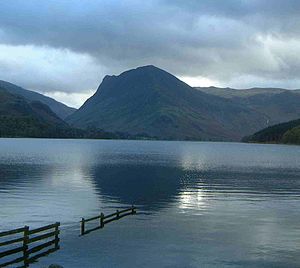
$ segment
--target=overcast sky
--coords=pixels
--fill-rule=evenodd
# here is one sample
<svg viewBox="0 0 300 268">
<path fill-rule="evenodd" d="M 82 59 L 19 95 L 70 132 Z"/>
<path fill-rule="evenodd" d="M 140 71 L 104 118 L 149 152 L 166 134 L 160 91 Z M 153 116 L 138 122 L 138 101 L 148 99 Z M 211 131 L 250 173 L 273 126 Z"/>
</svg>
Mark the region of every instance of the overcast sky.
<svg viewBox="0 0 300 268">
<path fill-rule="evenodd" d="M 0 0 L 0 79 L 46 94 L 66 103 L 77 107 L 94 92 L 106 74 L 117 74 L 131 68 L 144 65 L 153 64 L 174 74 L 192 86 L 214 86 L 242 88 L 257 87 L 269 87 L 300 88 L 300 1 L 296 0 L 166 0 L 129 1 L 71 0 Z"/>
</svg>

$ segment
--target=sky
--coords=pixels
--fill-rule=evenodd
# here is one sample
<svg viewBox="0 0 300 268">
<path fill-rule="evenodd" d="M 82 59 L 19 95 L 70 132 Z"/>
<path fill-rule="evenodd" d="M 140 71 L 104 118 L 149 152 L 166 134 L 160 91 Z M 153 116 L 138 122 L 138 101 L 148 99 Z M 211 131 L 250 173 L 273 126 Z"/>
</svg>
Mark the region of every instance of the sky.
<svg viewBox="0 0 300 268">
<path fill-rule="evenodd" d="M 45 94 L 74 107 L 78 107 L 90 96 L 94 93 L 105 75 L 118 74 L 129 69 L 151 64 L 170 72 L 192 86 L 208 86 L 231 87 L 240 89 L 254 87 L 279 87 L 291 89 L 300 89 L 300 1 L 296 0 L 149 0 L 118 0 L 0 0 L 0 80 L 8 81 L 29 89 Z"/>
</svg>

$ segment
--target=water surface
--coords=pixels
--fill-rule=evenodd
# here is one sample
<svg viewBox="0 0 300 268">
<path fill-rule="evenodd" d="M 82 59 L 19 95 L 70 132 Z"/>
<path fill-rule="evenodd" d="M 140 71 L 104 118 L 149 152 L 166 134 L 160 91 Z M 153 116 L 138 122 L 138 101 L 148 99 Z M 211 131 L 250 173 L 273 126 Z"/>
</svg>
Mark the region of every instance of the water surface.
<svg viewBox="0 0 300 268">
<path fill-rule="evenodd" d="M 37 227 L 58 221 L 61 221 L 61 250 L 42 259 L 31 267 L 44 267 L 52 263 L 58 263 L 66 267 L 300 267 L 300 146 L 196 142 L 124 141 L 23 139 L 0 139 L 0 205 L 1 231 L 26 225 Z M 95 216 L 101 212 L 109 213 L 118 208 L 130 206 L 132 203 L 138 206 L 138 214 L 110 224 L 103 229 L 79 238 L 79 220 L 83 217 Z"/>
</svg>

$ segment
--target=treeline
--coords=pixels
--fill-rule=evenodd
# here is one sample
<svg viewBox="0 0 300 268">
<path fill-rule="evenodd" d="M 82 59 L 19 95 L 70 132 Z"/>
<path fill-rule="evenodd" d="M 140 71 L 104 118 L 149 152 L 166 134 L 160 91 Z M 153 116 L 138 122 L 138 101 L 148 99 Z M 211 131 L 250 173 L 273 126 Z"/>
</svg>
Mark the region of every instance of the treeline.
<svg viewBox="0 0 300 268">
<path fill-rule="evenodd" d="M 264 129 L 250 136 L 243 138 L 243 140 L 241 140 L 245 142 L 268 143 L 273 143 L 296 144 L 300 144 L 300 119 L 296 120 L 293 120 L 288 122 L 275 125 Z"/>
<path fill-rule="evenodd" d="M 287 131 L 283 136 L 282 141 L 283 143 L 292 144 L 300 144 L 300 126 L 296 127 L 295 127 Z"/>
<path fill-rule="evenodd" d="M 32 138 L 63 138 L 86 139 L 156 139 L 156 137 L 152 137 L 148 135 L 143 133 L 134 135 L 128 133 L 116 132 L 109 132 L 99 129 L 92 127 L 85 130 L 71 127 L 58 125 L 54 126 L 52 124 L 48 124 L 30 116 L 19 117 L 11 116 L 0 116 L 0 137 L 13 138 L 19 138 L 23 137 Z"/>
</svg>

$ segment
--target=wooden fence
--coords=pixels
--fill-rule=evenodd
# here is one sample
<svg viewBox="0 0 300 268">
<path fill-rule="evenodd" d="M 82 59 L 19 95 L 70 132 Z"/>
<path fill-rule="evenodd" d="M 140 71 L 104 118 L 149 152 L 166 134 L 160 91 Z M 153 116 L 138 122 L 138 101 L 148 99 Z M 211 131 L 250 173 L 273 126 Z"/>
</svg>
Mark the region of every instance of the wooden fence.
<svg viewBox="0 0 300 268">
<path fill-rule="evenodd" d="M 9 256 L 18 254 L 19 256 L 12 260 L 8 260 L 3 263 L 0 263 L 0 267 L 5 267 L 14 264 L 23 262 L 23 265 L 19 267 L 28 267 L 30 263 L 34 262 L 41 257 L 45 256 L 59 249 L 59 235 L 60 231 L 59 228 L 60 224 L 59 222 L 49 225 L 34 229 L 31 229 L 27 226 L 20 228 L 0 233 L 0 239 L 4 237 L 5 241 L 0 241 L 0 248 L 9 246 L 9 248 L 1 252 L 0 253 L 0 260 Z M 41 252 L 43 249 L 51 247 L 52 245 L 53 247 L 45 251 Z M 8 237 L 14 237 L 12 238 L 6 238 Z M 43 240 L 47 240 L 46 242 Z M 43 241 L 42 243 L 39 242 Z"/>
<path fill-rule="evenodd" d="M 86 219 L 84 218 L 80 221 L 81 225 L 81 230 L 80 234 L 83 235 L 87 234 L 91 232 L 99 229 L 104 227 L 104 225 L 108 223 L 113 221 L 118 220 L 126 216 L 136 214 L 136 207 L 132 206 L 133 207 L 126 209 L 118 211 L 120 210 L 118 210 L 114 213 L 105 216 L 102 212 L 100 215 L 90 218 Z M 85 227 L 87 222 L 96 221 L 94 220 L 99 220 L 99 225 L 91 229 L 86 230 L 86 228 Z"/>
<path fill-rule="evenodd" d="M 34 229 L 30 229 L 28 226 L 4 232 L 0 232 L 0 267 L 6 267 L 11 265 L 18 264 L 18 267 L 27 267 L 38 259 L 56 251 L 59 249 L 60 222 L 56 222 L 56 223 Z M 81 223 L 81 235 L 84 235 L 93 231 L 104 227 L 104 225 L 113 221 L 118 220 L 126 216 L 136 214 L 136 207 L 133 206 L 130 208 L 122 210 L 118 210 L 114 213 L 105 216 L 103 213 L 95 217 L 87 219 L 82 218 Z M 99 220 L 99 225 L 93 228 L 86 230 L 85 226 L 87 222 L 96 221 L 94 220 Z"/>
</svg>

